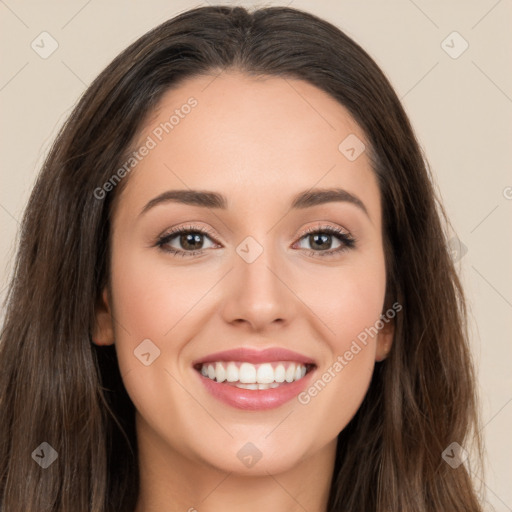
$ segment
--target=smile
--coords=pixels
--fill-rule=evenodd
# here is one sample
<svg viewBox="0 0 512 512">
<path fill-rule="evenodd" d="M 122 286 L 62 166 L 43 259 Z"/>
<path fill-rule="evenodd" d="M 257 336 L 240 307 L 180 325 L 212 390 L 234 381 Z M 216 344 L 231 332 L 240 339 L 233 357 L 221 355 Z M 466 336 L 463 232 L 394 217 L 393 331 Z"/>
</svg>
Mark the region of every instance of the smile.
<svg viewBox="0 0 512 512">
<path fill-rule="evenodd" d="M 194 370 L 204 388 L 212 397 L 229 406 L 245 410 L 259 410 L 276 408 L 290 401 L 306 388 L 312 377 L 317 367 L 314 360 L 302 354 L 278 347 L 259 350 L 246 347 L 240 347 L 235 349 L 215 353 L 195 360 L 192 364 Z"/>
<path fill-rule="evenodd" d="M 230 361 L 228 362 L 215 362 L 205 363 L 195 368 L 200 371 L 203 376 L 220 383 L 225 383 L 241 389 L 260 390 L 264 390 L 272 388 L 276 388 L 286 383 L 297 381 L 303 378 L 313 365 L 287 361 L 271 362 L 260 364 L 254 364 L 247 362 L 240 362 Z"/>
</svg>

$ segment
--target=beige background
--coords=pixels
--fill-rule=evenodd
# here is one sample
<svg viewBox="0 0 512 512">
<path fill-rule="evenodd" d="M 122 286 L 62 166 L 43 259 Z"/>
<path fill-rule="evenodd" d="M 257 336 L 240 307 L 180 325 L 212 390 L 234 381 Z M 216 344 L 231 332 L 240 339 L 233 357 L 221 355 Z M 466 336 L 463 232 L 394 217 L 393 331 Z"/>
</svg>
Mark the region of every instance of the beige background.
<svg viewBox="0 0 512 512">
<path fill-rule="evenodd" d="M 489 510 L 512 511 L 512 435 L 512 381 L 510 367 L 512 359 L 512 252 L 511 235 L 512 201 L 512 69 L 510 65 L 512 52 L 512 5 L 510 0 L 469 0 L 319 1 L 293 0 L 289 2 L 238 2 L 238 5 L 287 5 L 312 12 L 334 23 L 365 48 L 386 73 L 404 104 L 435 175 L 455 233 L 467 250 L 459 262 L 472 313 L 472 342 L 479 375 L 479 385 L 482 401 L 483 432 L 487 447 L 488 461 L 485 483 Z M 0 33 L 3 65 L 0 72 L 1 154 L 2 165 L 0 195 L 0 297 L 3 301 L 12 263 L 19 222 L 38 169 L 58 129 L 83 91 L 114 56 L 146 31 L 183 10 L 208 3 L 187 1 L 151 0 L 135 2 L 89 0 L 58 2 L 0 0 Z M 44 30 L 58 42 L 58 49 L 46 59 L 41 58 L 30 46 Z M 470 46 L 457 58 L 449 57 L 441 43 L 455 30 Z M 447 41 L 452 53 L 462 49 L 463 40 L 450 36 Z"/>
</svg>

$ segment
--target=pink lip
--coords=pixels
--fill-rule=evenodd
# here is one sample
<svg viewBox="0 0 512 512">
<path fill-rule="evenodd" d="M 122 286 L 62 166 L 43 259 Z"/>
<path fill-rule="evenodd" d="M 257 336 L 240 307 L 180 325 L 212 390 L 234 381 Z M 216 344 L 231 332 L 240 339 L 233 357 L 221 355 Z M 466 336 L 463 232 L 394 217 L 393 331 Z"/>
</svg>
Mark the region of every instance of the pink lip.
<svg viewBox="0 0 512 512">
<path fill-rule="evenodd" d="M 273 348 L 258 350 L 243 347 L 235 349 L 213 353 L 205 357 L 195 360 L 192 364 L 198 377 L 209 393 L 226 404 L 236 408 L 247 410 L 259 410 L 276 408 L 293 399 L 309 385 L 316 366 L 315 361 L 299 353 L 282 348 Z M 304 377 L 291 383 L 284 383 L 278 387 L 264 390 L 253 390 L 243 389 L 224 383 L 220 383 L 203 376 L 199 370 L 201 364 L 222 361 L 240 361 L 255 364 L 267 362 L 290 361 L 308 365 L 308 371 Z"/>
<path fill-rule="evenodd" d="M 217 352 L 196 360 L 191 364 L 194 366 L 204 363 L 226 361 L 243 361 L 255 364 L 267 362 L 288 361 L 298 362 L 304 364 L 315 364 L 315 361 L 299 353 L 282 348 L 270 348 L 262 350 L 257 350 L 244 347 L 225 351 Z"/>
<path fill-rule="evenodd" d="M 291 400 L 304 390 L 311 383 L 312 374 L 315 373 L 313 369 L 307 373 L 304 377 L 296 381 L 289 383 L 283 383 L 280 387 L 263 390 L 253 390 L 243 389 L 224 383 L 219 383 L 204 376 L 200 373 L 196 372 L 201 381 L 208 391 L 215 397 L 226 404 L 239 409 L 250 410 L 254 410 L 272 409 L 278 407 Z"/>
</svg>

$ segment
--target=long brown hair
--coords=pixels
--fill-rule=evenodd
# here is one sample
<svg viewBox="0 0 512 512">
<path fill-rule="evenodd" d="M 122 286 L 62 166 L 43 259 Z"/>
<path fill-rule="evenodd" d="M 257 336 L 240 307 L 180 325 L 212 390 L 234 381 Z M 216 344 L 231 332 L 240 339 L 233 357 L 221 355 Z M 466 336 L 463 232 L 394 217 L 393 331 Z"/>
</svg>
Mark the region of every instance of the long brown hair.
<svg viewBox="0 0 512 512">
<path fill-rule="evenodd" d="M 469 349 L 464 294 L 447 246 L 447 218 L 409 121 L 387 78 L 367 53 L 339 29 L 309 13 L 285 7 L 262 8 L 251 13 L 241 7 L 210 6 L 187 11 L 148 32 L 122 52 L 89 86 L 57 137 L 39 175 L 25 211 L 14 272 L 8 292 L 0 349 L 0 504 L 6 512 L 134 511 L 139 481 L 133 406 L 123 385 L 113 347 L 98 347 L 91 343 L 96 301 L 109 278 L 111 213 L 127 178 L 101 199 L 93 192 L 107 182 L 129 154 L 140 126 L 165 91 L 190 77 L 236 69 L 252 75 L 298 78 L 317 86 L 343 104 L 366 133 L 372 165 L 380 187 L 387 275 L 386 309 L 397 300 L 404 309 L 396 318 L 394 343 L 389 358 L 376 366 L 369 390 L 357 414 L 339 435 L 328 511 L 476 512 L 481 510 L 468 463 L 453 468 L 441 454 L 454 441 L 468 450 L 472 441 L 478 462 L 481 458 L 475 380 Z M 49 449 L 44 441 L 57 452 L 57 460 L 45 469 L 35 462 L 34 450 Z"/>
</svg>

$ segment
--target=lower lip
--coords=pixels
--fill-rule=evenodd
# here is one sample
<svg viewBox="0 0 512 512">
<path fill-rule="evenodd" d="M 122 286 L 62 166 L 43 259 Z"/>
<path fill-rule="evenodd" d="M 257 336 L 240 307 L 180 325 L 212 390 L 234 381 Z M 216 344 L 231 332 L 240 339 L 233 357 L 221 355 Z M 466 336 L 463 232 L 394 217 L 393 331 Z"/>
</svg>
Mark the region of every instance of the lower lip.
<svg viewBox="0 0 512 512">
<path fill-rule="evenodd" d="M 271 388 L 264 390 L 251 390 L 239 388 L 235 386 L 217 382 L 204 376 L 200 373 L 194 370 L 197 374 L 206 388 L 213 396 L 226 404 L 239 409 L 250 410 L 263 410 L 276 408 L 291 400 L 304 390 L 310 381 L 315 370 L 314 368 L 302 378 L 296 381 L 289 383 L 285 383 L 276 388 Z"/>
</svg>

